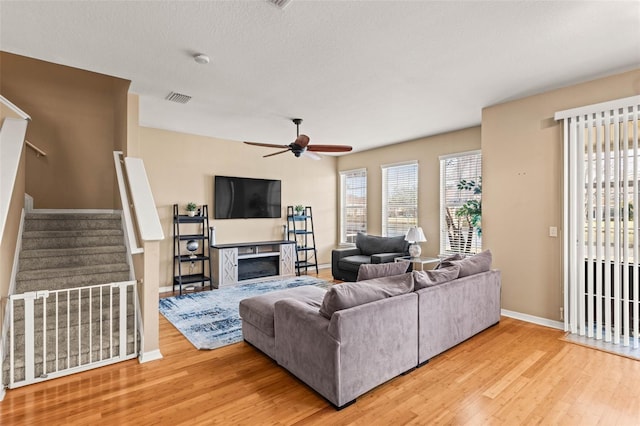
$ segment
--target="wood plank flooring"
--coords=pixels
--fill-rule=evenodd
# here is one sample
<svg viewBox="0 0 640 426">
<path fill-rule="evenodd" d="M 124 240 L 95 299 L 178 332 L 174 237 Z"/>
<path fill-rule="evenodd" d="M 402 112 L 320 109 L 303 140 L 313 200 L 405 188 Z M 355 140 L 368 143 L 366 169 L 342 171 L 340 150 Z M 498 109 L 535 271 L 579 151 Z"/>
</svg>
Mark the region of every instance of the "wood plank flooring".
<svg viewBox="0 0 640 426">
<path fill-rule="evenodd" d="M 134 360 L 42 383 L 8 391 L 4 401 L 0 403 L 0 425 L 65 425 L 70 424 L 103 425 L 292 425 L 419 425 L 442 424 L 469 425 L 520 425 L 539 424 L 570 425 L 640 425 L 640 362 L 561 341 L 563 332 L 503 317 L 499 324 L 433 359 L 426 365 L 404 376 L 398 377 L 360 397 L 357 403 L 341 411 L 335 411 L 324 399 L 261 353 L 242 342 L 212 351 L 198 351 L 169 323 L 161 316 L 160 325 L 162 360 L 141 364 Z M 320 278 L 330 279 L 330 271 L 322 270 Z"/>
</svg>

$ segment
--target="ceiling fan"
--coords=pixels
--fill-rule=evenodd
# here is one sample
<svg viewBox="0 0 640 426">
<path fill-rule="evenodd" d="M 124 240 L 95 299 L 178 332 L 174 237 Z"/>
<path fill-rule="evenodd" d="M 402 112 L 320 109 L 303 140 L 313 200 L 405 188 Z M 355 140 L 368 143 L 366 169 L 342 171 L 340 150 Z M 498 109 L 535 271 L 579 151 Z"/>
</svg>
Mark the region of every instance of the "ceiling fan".
<svg viewBox="0 0 640 426">
<path fill-rule="evenodd" d="M 245 142 L 246 144 L 264 147 L 279 148 L 283 150 L 270 154 L 265 155 L 262 157 L 270 157 L 290 151 L 298 158 L 302 155 L 318 160 L 322 158 L 315 152 L 348 152 L 352 150 L 352 146 L 342 145 L 309 145 L 310 138 L 307 135 L 299 134 L 299 125 L 303 120 L 299 118 L 296 118 L 292 120 L 296 127 L 296 132 L 297 136 L 295 141 L 287 145 L 272 144 L 253 142 Z"/>
</svg>

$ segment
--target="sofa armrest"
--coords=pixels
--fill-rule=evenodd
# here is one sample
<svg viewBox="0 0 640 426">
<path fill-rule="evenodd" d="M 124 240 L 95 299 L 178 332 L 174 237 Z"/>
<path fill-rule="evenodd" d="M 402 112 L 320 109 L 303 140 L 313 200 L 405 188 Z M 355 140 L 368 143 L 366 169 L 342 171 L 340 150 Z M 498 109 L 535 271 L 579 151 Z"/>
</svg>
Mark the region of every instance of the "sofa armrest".
<svg viewBox="0 0 640 426">
<path fill-rule="evenodd" d="M 338 260 L 345 257 L 350 256 L 357 255 L 361 254 L 361 250 L 359 248 L 355 247 L 346 247 L 348 248 L 333 249 L 332 252 L 332 259 L 334 259 Z"/>
<path fill-rule="evenodd" d="M 383 253 L 375 254 L 371 255 L 371 262 L 372 264 L 383 263 L 388 263 L 393 262 L 395 258 L 399 257 L 403 257 L 405 255 L 402 253 L 399 252 L 395 253 Z"/>
<path fill-rule="evenodd" d="M 417 366 L 418 356 L 418 314 L 417 310 L 418 296 L 412 292 L 334 312 L 331 318 L 328 331 L 339 343 L 340 380 L 339 393 L 341 404 L 350 401 L 378 385 Z"/>
<path fill-rule="evenodd" d="M 275 303 L 274 314 L 276 362 L 333 403 L 339 405 L 337 394 L 339 360 L 339 343 L 326 332 L 330 321 L 321 315 L 317 307 L 313 307 L 297 300 L 289 298 L 281 300 Z"/>
<path fill-rule="evenodd" d="M 332 273 L 335 279 L 344 279 L 341 273 L 339 273 L 340 269 L 338 264 L 341 259 L 348 256 L 358 255 L 361 254 L 361 250 L 356 247 L 347 247 L 349 248 L 333 249 L 331 254 L 332 258 Z"/>
</svg>

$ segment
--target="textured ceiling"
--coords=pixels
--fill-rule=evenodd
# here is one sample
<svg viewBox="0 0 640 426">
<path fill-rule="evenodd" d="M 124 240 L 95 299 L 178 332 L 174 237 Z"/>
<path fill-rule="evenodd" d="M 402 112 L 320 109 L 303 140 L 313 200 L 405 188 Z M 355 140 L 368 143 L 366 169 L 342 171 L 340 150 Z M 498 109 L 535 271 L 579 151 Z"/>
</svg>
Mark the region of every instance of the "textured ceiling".
<svg viewBox="0 0 640 426">
<path fill-rule="evenodd" d="M 302 116 L 301 132 L 310 135 L 312 144 L 352 144 L 357 151 L 480 124 L 482 107 L 640 66 L 640 1 L 604 1 L 314 1 L 292 0 L 283 11 L 264 0 L 240 1 L 1 1 L 0 6 L 0 50 L 132 80 L 131 91 L 140 95 L 140 120 L 142 125 L 241 141 L 246 140 L 271 143 L 290 143 L 295 137 L 295 127 L 289 119 Z M 194 97 L 188 104 L 172 103 L 164 99 L 171 90 Z M 192 55 L 203 52 L 212 58 L 208 65 L 195 64 Z"/>
</svg>

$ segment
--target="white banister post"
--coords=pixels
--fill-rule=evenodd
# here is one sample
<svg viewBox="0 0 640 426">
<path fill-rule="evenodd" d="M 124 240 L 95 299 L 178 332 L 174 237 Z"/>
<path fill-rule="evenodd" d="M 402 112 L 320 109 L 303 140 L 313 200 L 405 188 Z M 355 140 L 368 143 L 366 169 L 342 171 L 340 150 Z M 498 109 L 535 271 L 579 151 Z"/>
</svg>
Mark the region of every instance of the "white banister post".
<svg viewBox="0 0 640 426">
<path fill-rule="evenodd" d="M 159 347 L 159 310 L 158 306 L 159 294 L 160 249 L 160 241 L 144 241 L 144 279 L 140 293 L 140 299 L 142 304 L 143 334 L 141 353 L 139 361 L 144 362 L 150 361 L 162 358 Z"/>
</svg>

